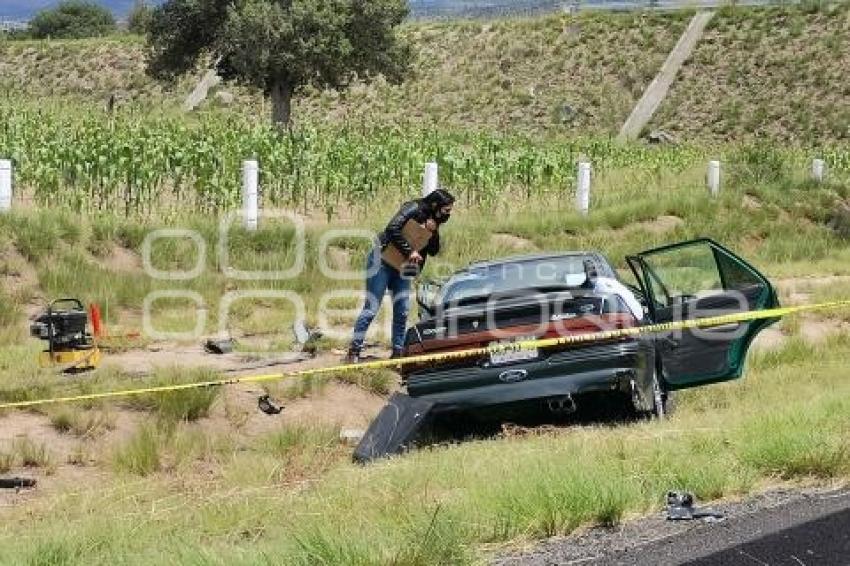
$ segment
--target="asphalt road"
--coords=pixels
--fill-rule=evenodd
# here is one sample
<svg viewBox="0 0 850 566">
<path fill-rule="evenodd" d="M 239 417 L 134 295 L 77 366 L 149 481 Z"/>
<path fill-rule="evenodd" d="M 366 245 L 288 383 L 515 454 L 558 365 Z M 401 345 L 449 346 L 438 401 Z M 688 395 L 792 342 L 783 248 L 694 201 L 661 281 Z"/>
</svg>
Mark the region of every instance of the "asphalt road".
<svg viewBox="0 0 850 566">
<path fill-rule="evenodd" d="M 850 489 L 835 491 L 774 491 L 740 503 L 717 504 L 710 509 L 726 514 L 726 520 L 719 522 L 694 521 L 673 522 L 660 515 L 628 522 L 615 529 L 593 529 L 581 534 L 546 542 L 530 551 L 498 558 L 496 564 L 518 566 L 569 564 L 617 566 L 652 565 L 665 566 L 679 565 L 698 566 L 846 566 L 850 565 Z"/>
</svg>

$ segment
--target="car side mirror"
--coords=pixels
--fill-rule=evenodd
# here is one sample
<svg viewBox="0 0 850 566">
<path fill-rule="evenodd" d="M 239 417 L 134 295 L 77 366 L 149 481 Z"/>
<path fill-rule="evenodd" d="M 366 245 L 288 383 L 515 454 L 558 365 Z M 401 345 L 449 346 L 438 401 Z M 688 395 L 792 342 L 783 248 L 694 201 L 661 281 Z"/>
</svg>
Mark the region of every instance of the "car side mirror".
<svg viewBox="0 0 850 566">
<path fill-rule="evenodd" d="M 421 310 L 432 316 L 433 316 L 436 310 L 436 301 L 442 286 L 432 281 L 426 281 L 418 284 L 416 295 L 417 303 Z"/>
</svg>

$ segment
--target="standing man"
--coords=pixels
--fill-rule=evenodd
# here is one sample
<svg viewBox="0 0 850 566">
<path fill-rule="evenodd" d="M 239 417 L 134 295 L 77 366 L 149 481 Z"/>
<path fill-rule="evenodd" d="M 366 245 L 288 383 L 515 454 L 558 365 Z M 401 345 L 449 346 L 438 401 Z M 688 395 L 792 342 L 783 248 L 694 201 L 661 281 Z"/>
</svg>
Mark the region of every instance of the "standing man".
<svg viewBox="0 0 850 566">
<path fill-rule="evenodd" d="M 389 246 L 394 246 L 410 264 L 415 264 L 421 270 L 427 257 L 437 255 L 440 250 L 439 227 L 449 220 L 455 199 L 449 192 L 443 189 L 437 189 L 423 198 L 405 203 L 390 221 L 367 256 L 366 295 L 363 308 L 355 323 L 353 336 L 346 358 L 347 363 L 357 363 L 360 359 L 366 334 L 379 309 L 384 296 L 389 289 L 393 304 L 392 339 L 392 357 L 402 357 L 410 299 L 410 286 L 411 276 L 403 273 L 382 259 L 382 253 Z M 404 227 L 411 220 L 432 233 L 424 249 L 413 249 L 403 234 Z"/>
</svg>

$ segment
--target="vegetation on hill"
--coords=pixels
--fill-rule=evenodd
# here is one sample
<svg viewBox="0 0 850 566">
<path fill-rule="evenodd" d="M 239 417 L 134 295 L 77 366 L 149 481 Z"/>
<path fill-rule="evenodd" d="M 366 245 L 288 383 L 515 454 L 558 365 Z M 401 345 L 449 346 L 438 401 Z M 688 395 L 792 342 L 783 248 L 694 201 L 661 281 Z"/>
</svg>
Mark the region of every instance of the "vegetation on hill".
<svg viewBox="0 0 850 566">
<path fill-rule="evenodd" d="M 84 0 L 63 0 L 58 6 L 44 10 L 35 15 L 29 23 L 28 32 L 34 39 L 76 39 L 103 36 L 116 32 L 116 24 L 111 12 L 98 4 Z"/>
<path fill-rule="evenodd" d="M 354 84 L 349 92 L 308 92 L 294 102 L 299 123 L 377 123 L 520 132 L 549 135 L 615 134 L 681 34 L 691 14 L 687 11 L 614 13 L 593 12 L 483 21 L 420 22 L 405 25 L 404 33 L 417 49 L 416 74 L 399 87 L 380 82 L 370 86 Z M 719 140 L 763 137 L 809 144 L 846 139 L 850 97 L 843 90 L 841 73 L 850 60 L 847 3 L 796 6 L 721 9 L 692 59 L 687 62 L 653 124 L 687 139 Z M 46 97 L 58 95 L 104 100 L 115 94 L 119 101 L 132 100 L 147 107 L 177 106 L 192 87 L 191 79 L 164 89 L 144 75 L 144 48 L 140 40 L 129 37 L 86 42 L 0 42 L 0 92 Z M 260 97 L 238 88 L 230 91 L 236 98 L 235 111 L 262 118 L 267 112 Z"/>
<path fill-rule="evenodd" d="M 309 91 L 295 102 L 294 113 L 302 123 L 362 123 L 394 125 L 401 123 L 448 128 L 507 130 L 529 133 L 596 133 L 614 131 L 652 78 L 685 26 L 689 14 L 683 13 L 587 13 L 575 17 L 557 15 L 531 19 L 407 24 L 403 30 L 416 49 L 415 74 L 398 87 L 379 80 L 372 87 L 355 83 L 347 93 Z M 131 100 L 144 104 L 177 106 L 193 86 L 188 82 L 166 92 L 144 75 L 144 46 L 138 39 L 122 38 L 100 42 L 64 43 L 8 42 L 0 45 L 0 91 L 48 96 L 58 95 L 105 100 L 115 93 L 119 100 Z M 262 118 L 266 113 L 260 97 L 235 88 L 238 110 Z M 102 63 L 95 68 L 88 63 L 94 59 Z"/>
<path fill-rule="evenodd" d="M 801 7 L 775 8 L 728 8 L 720 10 L 675 83 L 652 123 L 684 139 L 705 138 L 728 140 L 756 137 L 816 145 L 826 140 L 850 141 L 850 83 L 846 80 L 845 71 L 850 65 L 850 3 L 837 3 L 808 3 Z"/>
<path fill-rule="evenodd" d="M 189 0 L 168 0 L 153 11 L 147 37 L 149 45 L 148 69 L 152 76 L 165 80 L 195 70 L 200 60 L 214 59 L 216 70 L 223 79 L 252 87 L 270 98 L 272 124 L 279 129 L 289 125 L 293 97 L 308 85 L 321 91 L 332 88 L 343 92 L 354 78 L 368 82 L 379 75 L 394 83 L 400 82 L 409 70 L 411 55 L 410 47 L 398 34 L 397 29 L 407 15 L 407 0 L 338 1 L 329 5 L 310 1 L 277 2 L 272 0 L 249 0 L 235 4 L 219 3 L 200 4 Z"/>
<path fill-rule="evenodd" d="M 132 34 L 143 35 L 147 33 L 150 24 L 152 20 L 153 12 L 154 8 L 144 0 L 135 0 L 134 4 L 127 18 L 127 31 Z"/>
</svg>

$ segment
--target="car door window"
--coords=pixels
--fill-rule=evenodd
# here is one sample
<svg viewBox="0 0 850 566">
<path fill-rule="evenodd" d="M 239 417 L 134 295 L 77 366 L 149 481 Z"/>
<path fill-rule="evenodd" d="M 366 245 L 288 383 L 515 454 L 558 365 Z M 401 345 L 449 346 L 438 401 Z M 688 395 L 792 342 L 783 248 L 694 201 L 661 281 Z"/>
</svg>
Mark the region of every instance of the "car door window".
<svg viewBox="0 0 850 566">
<path fill-rule="evenodd" d="M 651 296 L 657 306 L 662 308 L 697 297 L 723 290 L 723 283 L 719 269 L 712 250 L 707 244 L 683 247 L 644 257 Z"/>
</svg>

